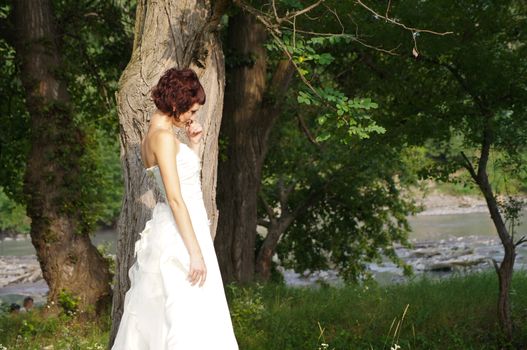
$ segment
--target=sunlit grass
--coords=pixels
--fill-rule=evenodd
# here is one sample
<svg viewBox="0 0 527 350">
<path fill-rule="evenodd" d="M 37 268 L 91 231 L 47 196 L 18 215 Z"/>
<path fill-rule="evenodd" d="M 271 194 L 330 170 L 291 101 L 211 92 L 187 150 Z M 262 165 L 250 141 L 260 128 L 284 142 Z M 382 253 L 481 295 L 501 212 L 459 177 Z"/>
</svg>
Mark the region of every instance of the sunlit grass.
<svg viewBox="0 0 527 350">
<path fill-rule="evenodd" d="M 403 349 L 496 349 L 499 332 L 496 316 L 497 293 L 498 289 L 496 276 L 493 271 L 440 280 L 420 279 L 410 283 L 383 287 L 372 284 L 342 288 L 323 288 L 316 290 L 304 288 L 286 288 L 274 285 L 266 285 L 261 290 L 265 311 L 261 319 L 240 331 L 236 329 L 241 349 L 317 349 L 327 343 L 327 349 L 387 349 L 399 347 Z M 518 271 L 514 276 L 512 295 L 513 315 L 518 328 L 516 333 L 518 341 L 527 344 L 527 273 Z M 323 328 L 323 339 L 319 338 Z M 257 340 L 251 335 L 258 334 Z M 236 298 L 230 303 L 237 303 Z"/>
<path fill-rule="evenodd" d="M 496 274 L 491 271 L 440 280 L 418 279 L 410 283 L 383 287 L 372 283 L 342 288 L 323 286 L 317 289 L 309 288 L 291 288 L 276 284 L 254 285 L 242 288 L 230 284 L 226 289 L 234 327 L 241 350 L 337 350 L 360 349 L 497 349 L 501 346 L 496 314 L 497 294 L 498 290 Z M 10 315 L 6 314 L 0 316 L 0 349 L 84 349 L 88 350 L 106 349 L 110 325 L 108 316 L 96 322 L 77 320 L 73 317 L 65 315 L 47 318 L 37 311 L 33 314 Z M 520 344 L 527 344 L 527 272 L 518 270 L 514 275 L 511 295 L 513 316 L 515 321 L 515 340 Z"/>
</svg>

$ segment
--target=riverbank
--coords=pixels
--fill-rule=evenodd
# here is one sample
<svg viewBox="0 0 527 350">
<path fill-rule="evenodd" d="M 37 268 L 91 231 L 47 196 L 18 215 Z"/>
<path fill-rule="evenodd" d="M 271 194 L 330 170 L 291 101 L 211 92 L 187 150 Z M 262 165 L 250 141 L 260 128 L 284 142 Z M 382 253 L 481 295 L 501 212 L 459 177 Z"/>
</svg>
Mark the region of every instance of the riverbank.
<svg viewBox="0 0 527 350">
<path fill-rule="evenodd" d="M 488 212 L 488 208 L 483 197 L 463 195 L 455 196 L 435 192 L 423 198 L 417 199 L 417 203 L 423 206 L 424 210 L 416 215 L 439 215 L 456 214 L 480 212 Z"/>
<path fill-rule="evenodd" d="M 432 193 L 422 200 L 426 211 L 409 219 L 414 232 L 410 235 L 411 249 L 394 244 L 395 251 L 400 258 L 412 267 L 416 275 L 411 278 L 404 276 L 402 269 L 386 259 L 381 263 L 367 263 L 368 272 L 382 285 L 407 282 L 420 277 L 441 278 L 452 275 L 469 273 L 493 268 L 491 260 L 502 261 L 503 250 L 487 213 L 485 204 L 481 198 L 466 196 L 447 196 L 442 194 Z M 12 235 L 0 240 L 0 300 L 7 302 L 16 301 L 26 294 L 43 301 L 47 286 L 41 275 L 40 268 L 28 235 Z M 288 286 L 315 286 L 320 282 L 338 285 L 343 283 L 335 271 L 306 271 L 299 273 L 278 267 Z M 112 246 L 109 252 L 113 253 L 116 238 L 114 231 L 100 231 L 92 239 L 96 245 L 105 242 Z M 515 266 L 516 271 L 527 268 L 527 245 L 519 246 Z M 527 226 L 522 227 L 523 232 Z"/>
<path fill-rule="evenodd" d="M 404 275 L 403 269 L 397 266 L 386 258 L 382 263 L 367 263 L 367 272 L 381 285 L 386 285 L 400 283 L 406 283 L 416 279 L 425 277 L 433 279 L 438 279 L 458 275 L 466 275 L 476 272 L 488 270 L 493 270 L 492 258 L 500 263 L 503 257 L 503 249 L 497 237 L 469 235 L 471 236 L 453 237 L 436 240 L 426 240 L 410 239 L 412 248 L 404 247 L 398 244 L 394 245 L 396 254 L 407 264 L 412 266 L 415 275 L 410 277 Z M 48 289 L 46 284 L 42 277 L 39 265 L 35 255 L 27 256 L 0 256 L 0 302 L 16 302 L 23 299 L 23 295 L 32 295 L 37 301 L 43 301 Z M 344 284 L 335 270 L 311 271 L 307 270 L 302 273 L 298 273 L 290 269 L 284 269 L 279 265 L 278 269 L 284 277 L 286 285 L 292 287 L 316 286 L 320 283 L 325 283 L 337 286 Z M 527 271 L 527 246 L 523 245 L 517 248 L 517 254 L 514 272 Z"/>
<path fill-rule="evenodd" d="M 297 349 L 313 350 L 380 349 L 400 348 L 405 349 L 476 349 L 485 350 L 503 348 L 496 316 L 497 288 L 493 271 L 437 281 L 425 279 L 406 284 L 381 287 L 375 284 L 357 286 L 309 288 L 293 288 L 272 284 L 243 287 L 227 285 L 226 292 L 234 328 L 240 349 L 248 350 Z M 32 314 L 0 315 L 0 350 L 3 346 L 10 350 L 42 349 L 55 350 L 76 349 L 89 350 L 106 348 L 109 336 L 110 322 L 109 314 L 96 322 L 80 321 L 68 316 L 43 317 L 38 311 Z M 514 274 L 511 294 L 512 314 L 515 325 L 515 344 L 527 344 L 527 277 L 526 273 Z"/>
</svg>

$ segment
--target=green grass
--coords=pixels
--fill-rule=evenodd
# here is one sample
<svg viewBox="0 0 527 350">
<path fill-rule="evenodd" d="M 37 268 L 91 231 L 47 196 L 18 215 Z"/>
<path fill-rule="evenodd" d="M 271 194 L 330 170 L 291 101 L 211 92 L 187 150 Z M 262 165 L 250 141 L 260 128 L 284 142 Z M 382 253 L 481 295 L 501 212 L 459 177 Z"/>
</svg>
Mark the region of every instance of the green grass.
<svg viewBox="0 0 527 350">
<path fill-rule="evenodd" d="M 229 285 L 226 289 L 236 334 L 241 350 L 295 350 L 389 349 L 397 344 L 402 349 L 500 349 L 500 333 L 496 318 L 497 279 L 493 270 L 466 276 L 440 280 L 418 279 L 411 283 L 384 287 L 371 283 L 362 286 L 308 288 L 290 288 L 275 284 L 255 285 L 245 288 Z M 76 321 L 68 316 L 46 318 L 37 313 L 33 315 L 3 315 L 0 319 L 0 343 L 8 349 L 41 349 L 52 344 L 54 349 L 104 349 L 108 338 L 109 320 L 108 316 L 97 323 Z M 527 344 L 527 273 L 523 271 L 514 273 L 511 297 L 513 317 L 515 322 L 515 341 L 519 344 Z"/>
<path fill-rule="evenodd" d="M 103 317 L 96 322 L 90 321 L 83 321 L 71 316 L 64 314 L 57 316 L 46 316 L 40 309 L 36 309 L 29 313 L 14 315 L 3 313 L 0 317 L 0 350 L 9 350 L 13 349 L 28 350 L 56 350 L 60 349 L 77 350 L 105 350 L 107 347 L 110 325 L 110 317 Z"/>
<path fill-rule="evenodd" d="M 496 321 L 497 279 L 493 271 L 435 281 L 420 279 L 409 284 L 380 287 L 373 284 L 361 287 L 309 289 L 294 289 L 267 285 L 261 291 L 265 306 L 264 317 L 248 326 L 235 328 L 242 349 L 317 349 L 322 342 L 329 344 L 329 349 L 389 349 L 397 343 L 403 349 L 498 349 L 499 329 Z M 514 275 L 512 296 L 514 317 L 518 324 L 517 341 L 527 345 L 527 275 L 523 272 Z M 396 334 L 396 325 L 400 321 L 407 306 L 406 314 Z M 319 325 L 324 329 L 323 339 L 319 339 L 320 332 Z"/>
</svg>

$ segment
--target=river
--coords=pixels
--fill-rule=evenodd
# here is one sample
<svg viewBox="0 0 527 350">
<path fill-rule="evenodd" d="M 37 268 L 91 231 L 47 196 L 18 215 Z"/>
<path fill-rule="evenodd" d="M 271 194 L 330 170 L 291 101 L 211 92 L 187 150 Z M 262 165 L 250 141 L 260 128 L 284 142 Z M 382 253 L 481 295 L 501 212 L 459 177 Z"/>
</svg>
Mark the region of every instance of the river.
<svg viewBox="0 0 527 350">
<path fill-rule="evenodd" d="M 435 278 L 440 278 L 456 274 L 475 271 L 492 267 L 490 259 L 496 259 L 499 263 L 503 256 L 503 250 L 488 212 L 481 207 L 479 211 L 456 213 L 434 213 L 409 217 L 412 233 L 408 236 L 414 247 L 409 249 L 396 245 L 396 254 L 413 267 L 417 277 L 425 275 Z M 19 236 L 14 238 L 6 237 L 0 241 L 0 300 L 7 302 L 19 301 L 22 295 L 34 295 L 37 301 L 43 301 L 48 287 L 41 277 L 33 246 L 27 236 Z M 307 271 L 301 275 L 293 271 L 281 269 L 289 286 L 316 285 L 317 280 L 338 284 L 342 283 L 334 271 Z M 408 277 L 403 276 L 402 270 L 386 259 L 379 264 L 368 264 L 368 269 L 379 283 L 386 284 L 408 281 Z M 106 244 L 109 253 L 114 254 L 116 245 L 116 232 L 112 230 L 100 230 L 91 238 L 95 245 Z M 527 244 L 518 247 L 515 266 L 515 270 L 527 268 Z M 527 211 L 522 211 L 522 224 L 517 228 L 517 232 L 527 234 Z M 517 234 L 516 241 L 521 235 Z"/>
</svg>

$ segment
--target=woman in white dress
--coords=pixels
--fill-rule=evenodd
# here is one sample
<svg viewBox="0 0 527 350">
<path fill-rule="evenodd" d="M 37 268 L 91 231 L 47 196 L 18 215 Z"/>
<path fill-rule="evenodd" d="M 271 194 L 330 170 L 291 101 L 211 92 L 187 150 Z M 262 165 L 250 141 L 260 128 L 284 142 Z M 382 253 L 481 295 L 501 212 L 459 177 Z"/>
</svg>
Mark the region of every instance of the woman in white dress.
<svg viewBox="0 0 527 350">
<path fill-rule="evenodd" d="M 165 72 L 151 94 L 157 109 L 152 116 L 147 134 L 141 145 L 141 154 L 148 175 L 153 177 L 164 200 L 157 203 L 153 211 L 152 219 L 147 222 L 135 246 L 135 261 L 129 271 L 131 286 L 125 295 L 124 310 L 112 350 L 212 350 L 237 350 L 238 346 L 234 333 L 219 267 L 210 230 L 210 225 L 203 201 L 200 176 L 201 160 L 197 154 L 202 134 L 202 127 L 195 119 L 196 112 L 205 102 L 205 93 L 195 72 L 190 69 L 180 70 L 173 68 Z M 182 144 L 173 133 L 173 126 L 186 130 L 190 145 Z"/>
</svg>

